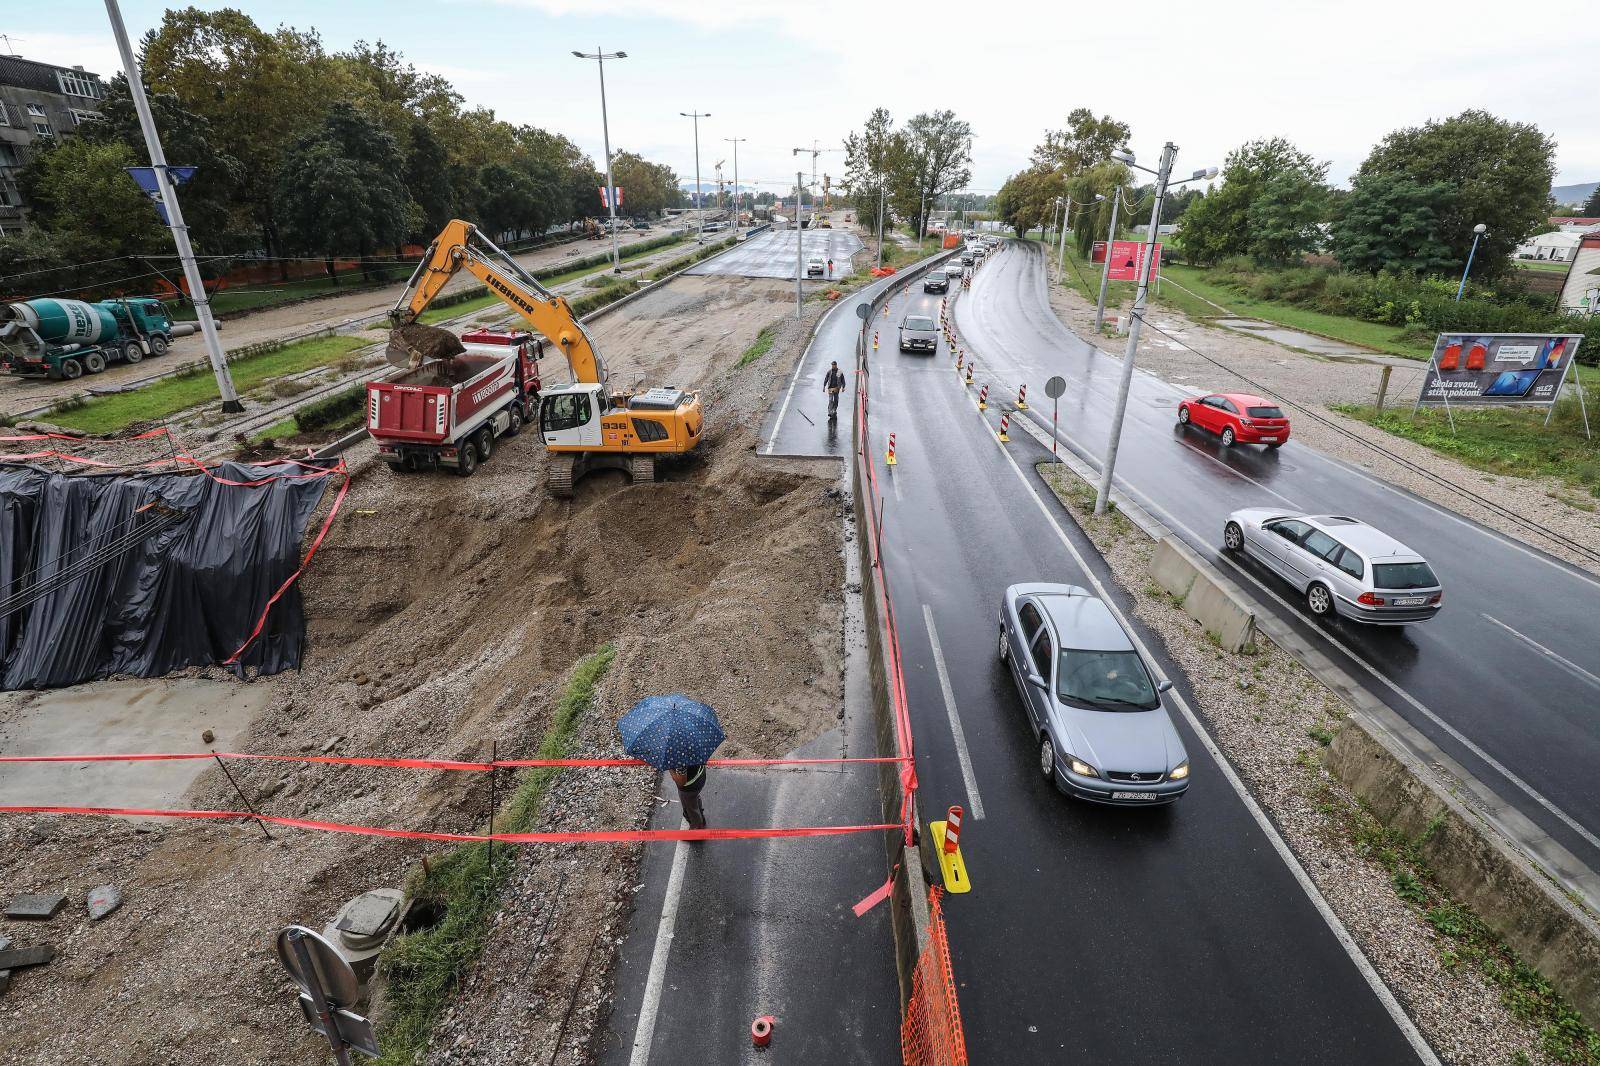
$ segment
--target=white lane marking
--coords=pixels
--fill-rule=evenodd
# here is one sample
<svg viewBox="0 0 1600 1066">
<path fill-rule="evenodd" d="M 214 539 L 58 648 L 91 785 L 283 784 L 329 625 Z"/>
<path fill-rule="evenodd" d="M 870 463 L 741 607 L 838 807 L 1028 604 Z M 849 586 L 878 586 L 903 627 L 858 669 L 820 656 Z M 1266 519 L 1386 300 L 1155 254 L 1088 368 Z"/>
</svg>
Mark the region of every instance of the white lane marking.
<svg viewBox="0 0 1600 1066">
<path fill-rule="evenodd" d="M 957 750 L 958 761 L 974 819 L 984 819 L 984 811 L 971 763 L 970 754 L 955 702 L 953 691 L 931 609 L 928 604 L 923 604 L 923 611 L 939 682 Z"/>
<path fill-rule="evenodd" d="M 630 1059 L 630 1066 L 647 1066 L 650 1056 L 667 961 L 674 933 L 688 851 L 687 842 L 679 841 L 676 847 L 653 950 Z"/>
<path fill-rule="evenodd" d="M 1531 647 L 1595 687 L 1600 688 L 1600 677 L 1581 667 L 1507 624 L 1485 613 L 1480 612 L 1481 616 L 1491 623 L 1505 630 Z"/>
<path fill-rule="evenodd" d="M 889 471 L 889 479 L 891 483 L 893 491 L 897 503 L 903 503 L 903 499 L 901 489 L 898 482 L 899 480 L 894 471 Z"/>
<path fill-rule="evenodd" d="M 1170 695 L 1252 817 L 1310 900 L 1420 1059 L 1429 1066 L 1441 1066 L 1440 1061 L 1304 869 L 1298 859 L 1252 796 L 1227 759 L 1183 697 L 1174 688 Z M 1167 680 L 1160 665 L 1078 549 L 1072 542 L 1033 487 L 1022 469 L 1002 443 L 990 436 L 1022 484 L 1025 494 L 1033 501 L 1104 602 L 1117 618 L 1159 680 Z"/>
</svg>

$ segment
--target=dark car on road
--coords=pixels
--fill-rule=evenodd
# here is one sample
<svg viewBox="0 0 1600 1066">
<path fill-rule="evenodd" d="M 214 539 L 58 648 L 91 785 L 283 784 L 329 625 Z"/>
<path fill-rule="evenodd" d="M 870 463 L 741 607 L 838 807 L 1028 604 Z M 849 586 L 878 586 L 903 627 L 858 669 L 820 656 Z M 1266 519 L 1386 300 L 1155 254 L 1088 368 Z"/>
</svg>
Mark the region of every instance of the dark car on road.
<svg viewBox="0 0 1600 1066">
<path fill-rule="evenodd" d="M 923 280 L 923 292 L 928 293 L 948 293 L 949 278 L 947 272 L 940 270 L 927 272 Z"/>
<path fill-rule="evenodd" d="M 1190 768 L 1187 753 L 1164 704 L 1171 682 L 1156 682 L 1129 636 L 1104 602 L 1077 586 L 1051 583 L 1014 584 L 1005 590 L 999 612 L 998 653 L 1013 677 L 1038 746 L 1040 774 L 1067 794 L 1098 803 L 1125 806 L 1150 806 L 1173 802 L 1188 788 Z"/>
</svg>

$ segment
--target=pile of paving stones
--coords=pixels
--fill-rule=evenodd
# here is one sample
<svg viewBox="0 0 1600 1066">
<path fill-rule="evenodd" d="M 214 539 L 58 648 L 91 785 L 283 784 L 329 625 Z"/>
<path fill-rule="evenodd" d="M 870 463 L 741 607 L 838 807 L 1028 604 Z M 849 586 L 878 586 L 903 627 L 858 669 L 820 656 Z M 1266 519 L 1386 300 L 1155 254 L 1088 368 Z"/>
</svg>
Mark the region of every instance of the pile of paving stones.
<svg viewBox="0 0 1600 1066">
<path fill-rule="evenodd" d="M 9 936 L 0 933 L 0 995 L 10 987 L 14 971 L 47 964 L 54 959 L 56 952 L 54 944 L 44 943 L 22 946 L 16 945 Z M 6 920 L 17 922 L 48 922 L 53 920 L 66 908 L 67 896 L 60 892 L 42 892 L 16 895 L 3 913 Z M 122 900 L 120 889 L 112 884 L 97 886 L 87 894 L 86 905 L 89 918 L 96 921 L 104 919 L 120 907 Z"/>
</svg>

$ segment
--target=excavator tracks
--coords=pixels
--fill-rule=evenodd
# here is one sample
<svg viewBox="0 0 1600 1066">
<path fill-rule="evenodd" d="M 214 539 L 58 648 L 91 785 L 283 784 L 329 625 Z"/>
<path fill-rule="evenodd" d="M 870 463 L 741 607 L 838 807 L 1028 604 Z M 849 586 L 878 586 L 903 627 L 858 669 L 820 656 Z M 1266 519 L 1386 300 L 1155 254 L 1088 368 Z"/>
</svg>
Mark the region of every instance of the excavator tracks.
<svg viewBox="0 0 1600 1066">
<path fill-rule="evenodd" d="M 571 454 L 550 453 L 546 485 L 552 496 L 558 499 L 571 499 L 573 492 L 575 458 Z"/>
</svg>

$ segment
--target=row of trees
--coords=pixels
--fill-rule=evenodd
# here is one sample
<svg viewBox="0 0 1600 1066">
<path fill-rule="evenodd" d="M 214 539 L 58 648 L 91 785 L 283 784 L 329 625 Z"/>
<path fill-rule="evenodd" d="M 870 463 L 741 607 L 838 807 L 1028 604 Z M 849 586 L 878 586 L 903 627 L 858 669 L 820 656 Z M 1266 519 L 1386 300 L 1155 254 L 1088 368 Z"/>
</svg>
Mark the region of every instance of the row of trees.
<svg viewBox="0 0 1600 1066">
<path fill-rule="evenodd" d="M 876 219 L 881 197 L 886 213 L 886 227 L 893 218 L 908 222 L 919 235 L 924 232 L 927 213 L 936 206 L 940 197 L 964 187 L 971 179 L 971 126 L 948 110 L 919 113 L 898 129 L 890 113 L 879 107 L 869 115 L 862 129 L 846 138 L 845 176 L 841 184 L 861 221 Z"/>
<path fill-rule="evenodd" d="M 1478 109 L 1391 133 L 1371 151 L 1345 191 L 1328 186 L 1328 165 L 1282 137 L 1251 141 L 1229 153 L 1218 185 L 1204 193 L 1189 188 L 1170 192 L 1159 221 L 1180 223 L 1179 245 L 1184 258 L 1205 265 L 1244 255 L 1265 266 L 1299 262 L 1307 253 L 1326 250 L 1346 269 L 1367 272 L 1388 271 L 1421 275 L 1458 270 L 1466 258 L 1478 223 L 1486 227 L 1473 271 L 1489 278 L 1508 269 L 1513 248 L 1544 227 L 1553 207 L 1549 194 L 1554 168 L 1555 142 L 1531 124 L 1506 121 Z M 1049 222 L 1061 199 L 1072 196 L 1074 233 L 1081 252 L 1107 232 L 1112 195 L 1124 197 L 1120 228 L 1148 221 L 1153 187 L 1134 188 L 1128 169 L 1109 160 L 1112 152 L 1127 143 L 1129 126 L 1080 108 L 1070 113 L 1063 130 L 1047 132 L 1026 170 L 1012 176 L 999 192 L 1000 216 L 1020 234 Z"/>
<path fill-rule="evenodd" d="M 328 53 L 316 33 L 284 27 L 268 32 L 238 10 L 170 10 L 141 43 L 141 64 L 169 160 L 199 168 L 181 195 L 198 251 L 212 256 L 262 252 L 271 257 L 369 255 L 431 237 L 450 217 L 469 217 L 493 233 L 540 234 L 553 225 L 601 213 L 602 172 L 563 135 L 498 119 L 491 108 L 470 107 L 446 79 L 420 70 L 382 43 L 357 42 L 349 51 Z M 7 259 L 36 270 L 170 251 L 170 240 L 122 168 L 147 162 L 125 79 L 119 75 L 110 83 L 101 121 L 85 121 L 73 136 L 40 150 L 21 176 L 24 192 L 34 206 L 33 225 L 5 249 Z M 623 150 L 613 155 L 613 173 L 632 214 L 653 214 L 682 200 L 673 170 Z M 98 271 L 100 281 L 131 272 L 126 259 Z"/>
</svg>

